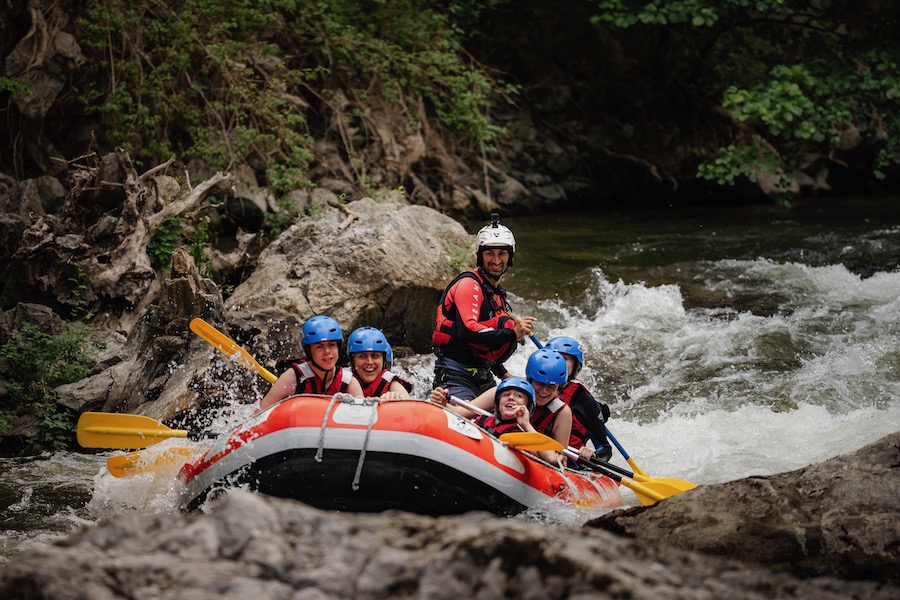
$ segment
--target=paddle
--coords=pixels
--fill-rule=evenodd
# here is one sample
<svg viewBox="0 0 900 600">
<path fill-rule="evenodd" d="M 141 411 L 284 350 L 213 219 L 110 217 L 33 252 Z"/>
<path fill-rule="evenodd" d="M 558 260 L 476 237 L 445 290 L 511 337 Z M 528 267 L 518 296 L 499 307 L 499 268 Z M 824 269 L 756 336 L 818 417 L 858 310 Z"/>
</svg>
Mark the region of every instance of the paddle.
<svg viewBox="0 0 900 600">
<path fill-rule="evenodd" d="M 503 442 L 522 450 L 543 451 L 561 451 L 564 447 L 556 440 L 538 432 L 509 432 L 501 435 L 498 439 Z M 493 414 L 477 406 L 452 395 L 449 398 L 452 403 L 467 409 L 476 414 L 487 416 L 493 416 Z"/>
<path fill-rule="evenodd" d="M 642 483 L 656 483 L 670 487 L 678 492 L 686 491 L 697 487 L 695 484 L 681 479 L 673 478 L 654 478 L 644 475 L 634 473 L 616 465 L 600 459 L 596 457 L 592 457 L 587 461 L 592 465 L 597 465 L 616 472 Z M 570 453 L 579 453 L 576 448 L 569 446 L 566 450 Z M 584 462 L 583 458 L 579 459 Z"/>
<path fill-rule="evenodd" d="M 187 431 L 171 429 L 148 417 L 114 413 L 83 413 L 79 419 L 77 430 L 78 443 L 84 447 L 113 448 L 144 448 L 168 438 L 182 438 L 197 439 L 202 437 Z M 259 364 L 249 353 L 228 337 L 200 318 L 194 318 L 189 324 L 191 330 L 214 347 L 236 362 L 260 375 L 273 384 L 278 378 Z M 153 469 L 160 465 L 189 458 L 190 450 L 172 448 L 152 460 L 137 452 L 111 457 L 107 461 L 108 470 L 117 478 Z"/>
<path fill-rule="evenodd" d="M 645 477 L 649 477 L 649 475 L 640 468 L 633 459 L 629 456 L 627 452 L 607 427 L 606 430 L 607 437 L 611 440 L 623 457 L 636 473 Z"/>
<path fill-rule="evenodd" d="M 228 337 L 200 318 L 193 318 L 189 326 L 191 330 L 214 347 L 236 362 L 260 375 L 271 383 L 275 383 L 278 377 L 260 365 L 249 353 Z"/>
<path fill-rule="evenodd" d="M 564 449 L 560 443 L 546 435 L 536 432 L 509 432 L 501 435 L 498 439 L 503 442 L 522 450 L 539 451 L 560 451 Z"/>
<path fill-rule="evenodd" d="M 140 452 L 132 452 L 127 454 L 112 456 L 107 459 L 107 468 L 112 475 L 118 478 L 136 475 L 147 472 L 155 471 L 163 465 L 182 465 L 194 458 L 195 448 L 176 446 L 167 448 L 152 456 L 148 455 L 150 451 Z"/>
<path fill-rule="evenodd" d="M 587 465 L 593 469 L 631 489 L 643 505 L 651 505 L 661 500 L 684 491 L 666 484 L 655 482 L 640 483 L 597 464 L 591 462 Z M 505 442 L 513 436 L 526 435 L 529 442 L 538 445 L 542 440 L 545 445 L 541 450 L 558 450 L 576 460 L 580 458 L 578 453 L 565 448 L 554 439 L 538 432 L 506 433 L 499 438 Z M 450 401 L 477 414 L 486 415 L 492 415 L 489 412 L 461 399 L 451 395 Z"/>
<path fill-rule="evenodd" d="M 645 506 L 653 505 L 659 501 L 682 492 L 683 491 L 663 483 L 654 481 L 641 483 L 613 471 L 593 462 L 589 462 L 588 466 L 594 470 L 618 482 L 632 490 L 635 494 L 640 502 Z M 563 448 L 562 452 L 571 458 L 578 460 L 580 459 L 579 454 Z"/>
<path fill-rule="evenodd" d="M 149 417 L 144 416 L 118 413 L 84 412 L 80 415 L 77 425 L 77 441 L 82 447 L 95 448 L 145 448 L 166 439 L 173 438 L 201 439 L 208 436 L 184 430 L 172 429 Z"/>
</svg>

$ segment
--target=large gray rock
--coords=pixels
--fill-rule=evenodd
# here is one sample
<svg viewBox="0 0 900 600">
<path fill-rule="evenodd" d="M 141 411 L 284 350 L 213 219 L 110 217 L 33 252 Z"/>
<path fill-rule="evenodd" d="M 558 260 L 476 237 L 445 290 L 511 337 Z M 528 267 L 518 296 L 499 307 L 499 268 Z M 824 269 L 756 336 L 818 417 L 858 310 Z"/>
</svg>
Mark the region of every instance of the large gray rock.
<svg viewBox="0 0 900 600">
<path fill-rule="evenodd" d="M 366 198 L 344 205 L 328 205 L 299 220 L 263 251 L 253 274 L 236 289 L 226 302 L 227 318 L 234 328 L 259 332 L 257 348 L 273 356 L 300 353 L 298 324 L 315 315 L 330 315 L 340 323 L 346 335 L 356 327 L 367 325 L 382 328 L 393 344 L 413 346 L 417 351 L 426 351 L 434 324 L 434 314 L 441 292 L 456 272 L 453 262 L 474 260 L 473 239 L 458 222 L 430 208 L 405 204 L 398 195 L 377 200 Z M 294 324 L 288 347 L 266 349 L 270 325 L 273 321 L 281 331 L 292 320 Z M 264 310 L 264 320 L 255 316 Z"/>
<path fill-rule="evenodd" d="M 753 562 L 776 569 L 788 569 L 803 575 L 835 575 L 843 577 L 900 581 L 900 461 L 900 435 L 899 431 L 855 452 L 798 470 L 769 477 L 753 477 L 713 486 L 703 486 L 668 499 L 652 507 L 615 512 L 593 521 L 591 525 L 630 536 L 643 543 L 667 546 Z"/>
<path fill-rule="evenodd" d="M 0 570 L 0 597 L 23 599 L 70 599 L 101 600 L 117 598 L 168 599 L 307 599 L 346 598 L 373 599 L 469 599 L 513 598 L 541 600 L 568 598 L 694 599 L 701 598 L 757 599 L 784 598 L 813 598 L 823 600 L 857 598 L 894 600 L 900 588 L 869 582 L 850 582 L 829 578 L 803 580 L 771 570 L 628 539 L 593 528 L 575 530 L 478 513 L 436 519 L 393 511 L 375 515 L 326 513 L 295 502 L 235 490 L 225 495 L 209 514 L 166 514 L 121 516 L 99 526 L 88 528 L 60 543 L 24 554 Z"/>
</svg>

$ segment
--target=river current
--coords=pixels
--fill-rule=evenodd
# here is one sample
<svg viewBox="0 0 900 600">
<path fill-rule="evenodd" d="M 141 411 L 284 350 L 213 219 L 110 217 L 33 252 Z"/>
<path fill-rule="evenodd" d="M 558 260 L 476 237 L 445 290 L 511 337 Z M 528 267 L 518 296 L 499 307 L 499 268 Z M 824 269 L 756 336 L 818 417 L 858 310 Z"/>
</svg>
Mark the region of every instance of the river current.
<svg viewBox="0 0 900 600">
<path fill-rule="evenodd" d="M 583 213 L 504 220 L 518 236 L 515 263 L 504 281 L 515 314 L 538 317 L 537 336 L 544 341 L 555 335 L 569 335 L 581 341 L 587 360 L 580 379 L 613 411 L 609 428 L 637 463 L 653 476 L 680 478 L 702 484 L 793 470 L 859 448 L 900 428 L 900 205 L 898 198 L 890 203 L 843 199 L 840 204 L 817 201 L 789 211 L 769 207 L 709 208 L 635 214 Z M 105 472 L 105 458 L 112 454 L 59 453 L 33 458 L 3 459 L 0 477 L 0 565 L 32 546 L 48 543 L 85 524 L 124 512 L 175 510 L 173 489 L 157 479 L 117 480 Z M 428 395 L 434 357 L 423 355 L 399 360 L 395 369 L 413 380 L 417 397 Z M 522 517 L 576 524 L 592 516 L 558 506 L 550 513 Z M 252 406 L 228 406 L 215 420 L 224 429 L 245 419 Z M 507 363 L 512 373 L 521 373 L 532 347 L 529 341 Z M 627 503 L 635 503 L 632 494 L 622 491 Z M 617 452 L 613 462 L 627 466 Z"/>
</svg>

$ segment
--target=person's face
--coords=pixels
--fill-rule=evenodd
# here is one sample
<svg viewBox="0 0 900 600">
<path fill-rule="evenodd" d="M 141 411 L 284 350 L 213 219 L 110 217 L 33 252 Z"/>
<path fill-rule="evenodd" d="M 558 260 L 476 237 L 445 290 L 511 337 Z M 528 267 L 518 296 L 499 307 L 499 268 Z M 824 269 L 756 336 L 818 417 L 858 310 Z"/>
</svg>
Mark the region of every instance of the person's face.
<svg viewBox="0 0 900 600">
<path fill-rule="evenodd" d="M 488 248 L 482 251 L 482 260 L 483 268 L 488 275 L 494 278 L 498 278 L 506 271 L 509 260 L 509 251 L 505 248 Z"/>
<path fill-rule="evenodd" d="M 367 385 L 373 382 L 383 369 L 384 360 L 382 352 L 370 351 L 357 352 L 352 355 L 353 366 L 357 375 L 362 382 Z"/>
<path fill-rule="evenodd" d="M 559 389 L 559 384 L 548 384 L 542 383 L 532 380 L 528 381 L 530 382 L 535 391 L 535 401 L 538 406 L 543 406 L 555 398 Z"/>
<path fill-rule="evenodd" d="M 318 342 L 310 345 L 310 352 L 314 363 L 327 371 L 335 367 L 339 357 L 338 341 L 330 341 Z"/>
<path fill-rule="evenodd" d="M 520 409 L 527 406 L 528 400 L 528 395 L 517 389 L 506 389 L 501 392 L 499 402 L 499 415 L 502 420 L 510 420 L 516 418 Z"/>
<path fill-rule="evenodd" d="M 567 367 L 567 373 L 568 377 L 571 377 L 577 365 L 577 361 L 573 355 L 563 354 Z"/>
</svg>

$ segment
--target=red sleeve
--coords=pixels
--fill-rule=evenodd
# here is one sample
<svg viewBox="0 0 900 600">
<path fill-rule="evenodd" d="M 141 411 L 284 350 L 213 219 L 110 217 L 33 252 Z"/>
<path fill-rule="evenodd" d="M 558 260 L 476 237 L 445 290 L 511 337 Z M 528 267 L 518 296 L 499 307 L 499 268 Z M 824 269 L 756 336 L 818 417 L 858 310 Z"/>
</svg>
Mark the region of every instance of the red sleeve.
<svg viewBox="0 0 900 600">
<path fill-rule="evenodd" d="M 515 341 L 514 322 L 505 312 L 485 321 L 478 321 L 482 303 L 491 301 L 484 296 L 483 288 L 474 278 L 466 277 L 457 282 L 452 291 L 452 302 L 459 316 L 459 336 L 467 341 L 486 344 L 492 344 Z"/>
</svg>

